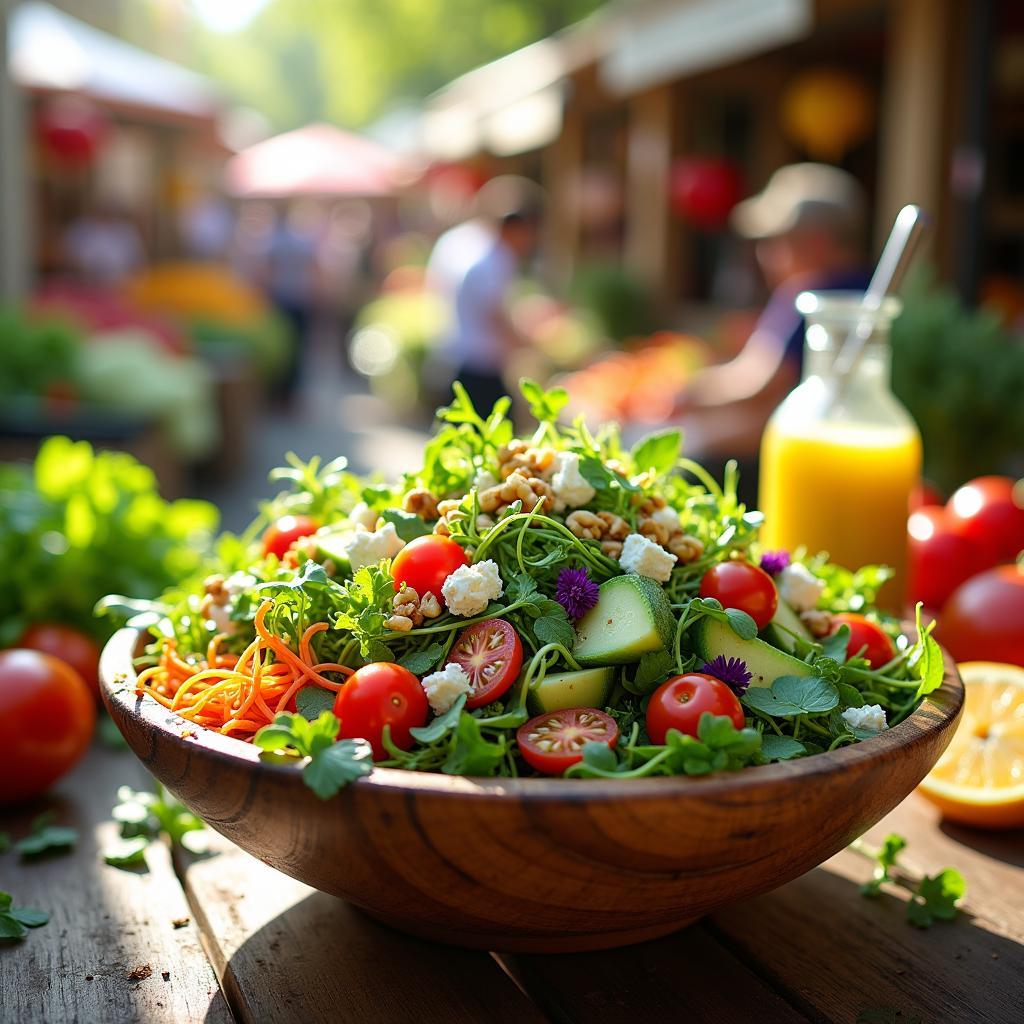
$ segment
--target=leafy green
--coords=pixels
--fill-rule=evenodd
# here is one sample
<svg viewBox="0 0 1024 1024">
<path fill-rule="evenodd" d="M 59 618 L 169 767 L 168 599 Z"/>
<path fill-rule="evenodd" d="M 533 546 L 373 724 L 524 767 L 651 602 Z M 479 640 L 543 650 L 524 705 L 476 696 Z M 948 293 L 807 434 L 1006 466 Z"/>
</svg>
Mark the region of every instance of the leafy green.
<svg viewBox="0 0 1024 1024">
<path fill-rule="evenodd" d="M 308 685 L 298 690 L 295 696 L 297 712 L 311 722 L 319 718 L 322 713 L 332 710 L 336 699 L 336 694 L 317 685 Z"/>
<path fill-rule="evenodd" d="M 143 835 L 137 835 L 130 838 L 124 838 L 106 848 L 103 853 L 104 862 L 111 866 L 125 869 L 143 866 L 146 862 L 145 853 L 151 842 L 150 837 Z"/>
<path fill-rule="evenodd" d="M 643 655 L 637 665 L 633 678 L 627 684 L 629 691 L 641 695 L 653 692 L 672 672 L 675 665 L 673 656 L 670 652 L 664 650 L 655 652 L 649 652 Z"/>
<path fill-rule="evenodd" d="M 506 753 L 506 741 L 491 742 L 484 738 L 478 720 L 468 713 L 462 712 L 454 733 L 454 744 L 450 753 L 441 770 L 446 774 L 476 776 L 485 776 L 493 774 L 503 761 Z"/>
<path fill-rule="evenodd" d="M 448 711 L 436 717 L 426 726 L 410 728 L 410 733 L 417 742 L 424 744 L 431 744 L 441 739 L 458 727 L 466 701 L 466 695 L 459 696 Z"/>
<path fill-rule="evenodd" d="M 394 595 L 394 581 L 387 568 L 387 562 L 377 566 L 365 566 L 356 571 L 351 581 L 340 588 L 335 606 L 338 610 L 333 623 L 335 628 L 350 631 L 359 642 L 361 653 L 371 660 L 391 660 L 391 657 L 380 658 L 374 654 L 374 644 L 383 645 L 383 638 L 387 633 L 385 623 L 391 614 Z"/>
<path fill-rule="evenodd" d="M 728 623 L 734 633 L 743 640 L 752 640 L 757 636 L 758 630 L 756 623 L 750 615 L 741 609 L 733 608 L 726 608 L 725 615 Z"/>
<path fill-rule="evenodd" d="M 762 734 L 761 753 L 769 761 L 781 761 L 805 755 L 807 751 L 805 745 L 792 737 L 777 735 L 773 733 Z"/>
<path fill-rule="evenodd" d="M 381 512 L 381 517 L 385 522 L 393 524 L 400 539 L 407 543 L 419 537 L 432 533 L 432 526 L 419 516 L 399 509 L 386 509 Z"/>
<path fill-rule="evenodd" d="M 660 476 L 666 475 L 674 469 L 681 454 L 682 436 L 679 430 L 668 430 L 648 435 L 634 446 L 631 453 L 634 464 L 638 471 L 652 471 Z"/>
<path fill-rule="evenodd" d="M 834 633 L 822 639 L 821 643 L 823 656 L 842 665 L 846 660 L 848 646 L 851 634 L 850 627 L 844 623 Z"/>
<path fill-rule="evenodd" d="M 569 400 L 569 394 L 564 388 L 560 387 L 545 390 L 536 382 L 528 378 L 523 378 L 520 382 L 520 390 L 529 405 L 531 415 L 540 423 L 552 423 L 556 421 Z"/>
<path fill-rule="evenodd" d="M 422 676 L 430 672 L 436 665 L 445 652 L 445 646 L 439 642 L 433 642 L 426 649 L 410 651 L 398 659 L 398 663 L 417 676 Z"/>
<path fill-rule="evenodd" d="M 32 822 L 30 834 L 17 842 L 15 848 L 24 860 L 46 854 L 66 853 L 73 849 L 78 840 L 78 833 L 75 829 L 51 824 L 54 816 L 52 812 L 47 812 L 38 817 Z"/>
<path fill-rule="evenodd" d="M 0 891 L 0 940 L 17 941 L 27 936 L 27 928 L 41 927 L 49 922 L 49 915 L 41 910 L 29 907 L 13 907 L 13 899 L 10 893 Z"/>
<path fill-rule="evenodd" d="M 202 848 L 194 836 L 206 828 L 204 822 L 173 796 L 161 785 L 157 783 L 156 792 L 136 790 L 128 786 L 120 786 L 117 792 L 118 803 L 112 809 L 111 816 L 120 826 L 120 840 L 105 849 L 103 855 L 105 862 L 111 866 L 128 869 L 145 864 L 145 849 L 163 833 L 172 844 L 197 852 Z"/>
<path fill-rule="evenodd" d="M 744 704 L 764 714 L 774 717 L 789 717 L 806 714 L 820 714 L 835 708 L 839 702 L 839 695 L 835 686 L 826 680 L 815 677 L 782 676 L 776 679 L 770 687 L 749 687 L 741 699 Z"/>
<path fill-rule="evenodd" d="M 368 774 L 372 769 L 372 751 L 369 743 L 362 739 L 336 739 L 340 726 L 339 720 L 329 711 L 325 711 L 312 722 L 299 714 L 281 713 L 276 716 L 273 723 L 259 730 L 253 738 L 253 744 L 265 752 L 281 752 L 308 759 L 303 768 L 303 781 L 322 799 L 330 798 L 351 781 Z"/>
</svg>

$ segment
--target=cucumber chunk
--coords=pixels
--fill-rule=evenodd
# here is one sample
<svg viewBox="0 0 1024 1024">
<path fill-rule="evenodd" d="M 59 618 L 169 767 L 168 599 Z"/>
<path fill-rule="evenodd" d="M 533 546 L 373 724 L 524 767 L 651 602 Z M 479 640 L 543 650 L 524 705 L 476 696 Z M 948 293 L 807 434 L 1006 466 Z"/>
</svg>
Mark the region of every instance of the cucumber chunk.
<svg viewBox="0 0 1024 1024">
<path fill-rule="evenodd" d="M 569 671 L 546 675 L 536 687 L 530 690 L 527 699 L 527 708 L 531 716 L 572 708 L 585 707 L 603 709 L 607 704 L 614 681 L 616 671 L 613 667 L 587 668 L 581 671 Z"/>
<path fill-rule="evenodd" d="M 573 653 L 577 661 L 584 666 L 612 665 L 636 662 L 646 653 L 660 651 L 673 643 L 675 623 L 669 601 L 662 587 L 654 580 L 634 574 L 625 574 L 601 584 L 598 603 L 577 624 L 578 637 Z"/>
<path fill-rule="evenodd" d="M 770 686 L 775 679 L 788 675 L 810 678 L 814 673 L 811 666 L 759 639 L 743 640 L 734 633 L 728 624 L 709 618 L 704 618 L 695 628 L 693 643 L 696 653 L 707 662 L 720 655 L 730 658 L 739 658 L 745 663 L 748 671 L 752 673 L 751 686 Z"/>
<path fill-rule="evenodd" d="M 764 630 L 765 638 L 769 643 L 791 654 L 795 653 L 797 644 L 796 637 L 812 644 L 813 638 L 808 630 L 797 614 L 790 606 L 780 599 L 773 619 Z"/>
<path fill-rule="evenodd" d="M 317 561 L 323 562 L 329 559 L 335 563 L 335 577 L 343 577 L 351 575 L 351 566 L 347 548 L 354 536 L 354 530 L 347 526 L 342 528 L 322 529 L 313 535 L 313 540 L 316 544 L 317 550 Z"/>
</svg>

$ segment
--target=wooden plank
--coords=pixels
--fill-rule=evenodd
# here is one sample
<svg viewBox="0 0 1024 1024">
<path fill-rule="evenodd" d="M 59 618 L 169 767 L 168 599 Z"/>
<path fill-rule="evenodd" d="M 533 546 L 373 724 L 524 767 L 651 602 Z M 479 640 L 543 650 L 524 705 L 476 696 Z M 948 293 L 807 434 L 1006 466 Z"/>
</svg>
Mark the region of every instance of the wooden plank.
<svg viewBox="0 0 1024 1024">
<path fill-rule="evenodd" d="M 153 781 L 129 752 L 114 752 L 96 747 L 47 800 L 0 815 L 0 829 L 18 837 L 27 833 L 32 817 L 51 807 L 56 812 L 56 823 L 76 827 L 80 836 L 73 852 L 28 862 L 20 861 L 12 850 L 0 858 L 0 888 L 11 892 L 17 905 L 36 906 L 49 912 L 52 920 L 15 945 L 0 944 L 0 1019 L 20 1024 L 148 1022 L 228 1024 L 231 1016 L 203 950 L 166 847 L 156 843 L 147 851 L 148 871 L 135 873 L 105 865 L 100 851 L 115 840 L 119 829 L 109 818 L 119 784 L 148 788 Z"/>
<path fill-rule="evenodd" d="M 663 1021 L 674 1020 L 735 1022 L 756 1021 L 760 1024 L 796 1024 L 807 1020 L 730 953 L 700 924 L 666 938 L 613 951 L 553 956 L 503 956 L 499 958 L 535 1002 L 558 1024 L 633 1024 L 637 1021 Z"/>
<path fill-rule="evenodd" d="M 179 851 L 177 862 L 203 940 L 237 1020 L 262 1024 L 300 1020 L 307 1024 L 323 1021 L 391 1024 L 396 1021 L 505 1024 L 540 1022 L 544 1019 L 488 954 L 425 943 L 382 927 L 339 899 L 320 893 L 262 864 L 218 835 L 211 845 L 217 856 L 201 860 Z"/>
<path fill-rule="evenodd" d="M 903 901 L 889 895 L 873 901 L 861 896 L 857 887 L 871 875 L 870 863 L 850 852 L 841 853 L 819 868 L 773 893 L 715 913 L 710 920 L 715 933 L 746 962 L 754 963 L 772 985 L 816 1019 L 848 1022 L 869 1007 L 891 1007 L 927 1022 L 970 1021 L 974 1024 L 1017 1024 L 1024 1019 L 1024 864 L 1019 833 L 1000 836 L 939 825 L 935 810 L 914 795 L 868 833 L 868 841 L 878 842 L 890 831 L 906 836 L 909 846 L 901 860 L 915 877 L 955 865 L 967 880 L 966 914 L 953 924 L 939 922 L 923 932 L 906 924 Z"/>
</svg>

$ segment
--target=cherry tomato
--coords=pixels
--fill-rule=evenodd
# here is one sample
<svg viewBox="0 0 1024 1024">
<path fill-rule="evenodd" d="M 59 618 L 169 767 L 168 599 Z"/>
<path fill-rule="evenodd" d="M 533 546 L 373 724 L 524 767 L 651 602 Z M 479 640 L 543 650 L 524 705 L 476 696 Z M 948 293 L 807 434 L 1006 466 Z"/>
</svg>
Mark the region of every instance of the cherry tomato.
<svg viewBox="0 0 1024 1024">
<path fill-rule="evenodd" d="M 409 729 L 425 725 L 428 715 L 428 701 L 418 679 L 409 670 L 390 662 L 368 664 L 355 672 L 347 681 L 339 692 L 334 705 L 334 713 L 340 720 L 339 738 L 364 738 L 371 743 L 375 760 L 385 759 L 389 754 L 382 743 L 383 728 L 390 725 L 391 741 L 400 749 L 408 749 L 414 744 Z"/>
<path fill-rule="evenodd" d="M 993 568 L 968 580 L 953 593 L 941 611 L 935 635 L 957 661 L 980 660 L 1009 663 L 1024 666 L 1024 568 L 1017 565 L 1006 565 Z"/>
<path fill-rule="evenodd" d="M 509 622 L 496 618 L 482 621 L 467 628 L 459 635 L 452 647 L 447 660 L 459 664 L 469 676 L 472 688 L 466 702 L 466 708 L 476 708 L 492 702 L 504 694 L 518 677 L 522 663 L 523 648 L 520 638 Z"/>
<path fill-rule="evenodd" d="M 833 634 L 843 623 L 850 628 L 850 637 L 847 647 L 847 657 L 859 656 L 866 658 L 872 670 L 879 668 L 895 657 L 895 650 L 891 639 L 878 624 L 857 613 L 841 613 L 833 616 Z"/>
<path fill-rule="evenodd" d="M 470 561 L 462 547 L 450 538 L 437 535 L 429 535 L 414 539 L 401 549 L 391 564 L 397 590 L 406 585 L 416 590 L 420 597 L 430 591 L 443 605 L 442 585 L 458 567 L 469 565 Z"/>
<path fill-rule="evenodd" d="M 616 746 L 619 735 L 618 723 L 608 714 L 594 708 L 577 708 L 562 710 L 534 717 L 519 728 L 516 737 L 520 752 L 528 764 L 541 774 L 562 775 L 566 769 L 582 760 L 582 749 L 587 742 L 602 742 L 612 749 Z"/>
<path fill-rule="evenodd" d="M 927 506 L 944 504 L 944 498 L 939 490 L 927 480 L 923 480 L 912 488 L 909 501 L 909 511 L 913 512 Z"/>
<path fill-rule="evenodd" d="M 713 566 L 705 573 L 700 586 L 700 596 L 717 599 L 725 608 L 736 608 L 745 612 L 753 618 L 759 630 L 764 629 L 771 621 L 778 606 L 778 593 L 772 578 L 762 569 L 749 563 L 741 561 L 726 561 Z"/>
<path fill-rule="evenodd" d="M 647 730 L 653 744 L 664 744 L 668 729 L 675 729 L 682 733 L 696 737 L 701 716 L 707 711 L 716 716 L 728 715 L 737 729 L 745 725 L 744 711 L 736 695 L 726 683 L 710 675 L 702 673 L 690 673 L 672 677 L 652 693 L 647 712 Z"/>
<path fill-rule="evenodd" d="M 990 564 L 1013 561 L 1024 548 L 1024 481 L 1015 482 L 1008 477 L 988 476 L 970 481 L 954 492 L 947 505 L 954 527 L 977 544 L 987 554 Z"/>
<path fill-rule="evenodd" d="M 95 702 L 85 682 L 67 663 L 34 650 L 14 649 L 0 652 L 0 803 L 9 803 L 34 797 L 44 792 L 76 763 L 89 745 L 96 718 Z"/>
<path fill-rule="evenodd" d="M 54 623 L 35 623 L 27 629 L 15 646 L 21 648 L 35 650 L 58 658 L 66 663 L 80 675 L 95 697 L 99 697 L 98 671 L 100 652 L 99 647 L 91 637 L 76 629 Z"/>
<path fill-rule="evenodd" d="M 912 603 L 923 602 L 927 608 L 940 609 L 948 597 L 961 583 L 987 567 L 986 555 L 975 542 L 955 528 L 946 509 L 937 505 L 926 505 L 912 513 L 908 520 L 909 564 L 909 597 Z"/>
<path fill-rule="evenodd" d="M 315 533 L 320 526 L 315 520 L 306 515 L 287 515 L 280 518 L 268 527 L 263 536 L 263 550 L 265 556 L 272 554 L 283 560 L 294 542 L 304 537 Z"/>
</svg>

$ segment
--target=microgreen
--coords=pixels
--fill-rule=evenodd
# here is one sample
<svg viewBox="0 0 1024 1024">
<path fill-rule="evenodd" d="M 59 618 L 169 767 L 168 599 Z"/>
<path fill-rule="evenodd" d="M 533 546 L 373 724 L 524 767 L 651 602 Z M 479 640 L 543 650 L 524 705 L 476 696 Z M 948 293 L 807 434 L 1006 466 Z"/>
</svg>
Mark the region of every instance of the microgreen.
<svg viewBox="0 0 1024 1024">
<path fill-rule="evenodd" d="M 782 676 L 776 679 L 770 687 L 749 687 L 741 698 L 742 703 L 756 711 L 772 717 L 789 717 L 808 714 L 819 714 L 829 711 L 839 704 L 839 695 L 834 685 L 823 679 L 815 677 Z"/>
<path fill-rule="evenodd" d="M 0 941 L 18 941 L 26 937 L 28 929 L 40 927 L 48 923 L 49 915 L 44 911 L 29 907 L 15 907 L 10 893 L 0 891 Z"/>
<path fill-rule="evenodd" d="M 205 829 L 205 823 L 158 783 L 155 792 L 136 790 L 129 786 L 120 786 L 117 792 L 117 802 L 111 812 L 112 819 L 120 825 L 120 839 L 103 850 L 104 862 L 118 868 L 133 868 L 145 865 L 145 852 L 150 843 L 165 835 L 170 843 L 199 853 L 204 845 L 195 835 Z"/>
<path fill-rule="evenodd" d="M 73 828 L 51 824 L 54 817 L 53 812 L 47 812 L 38 817 L 32 822 L 30 834 L 17 842 L 15 848 L 24 860 L 48 854 L 66 853 L 73 849 L 78 839 L 78 832 Z"/>
<path fill-rule="evenodd" d="M 660 476 L 667 475 L 675 468 L 681 453 L 682 435 L 678 430 L 668 430 L 650 434 L 635 445 L 631 452 L 635 467 L 640 472 L 651 471 Z"/>
</svg>

